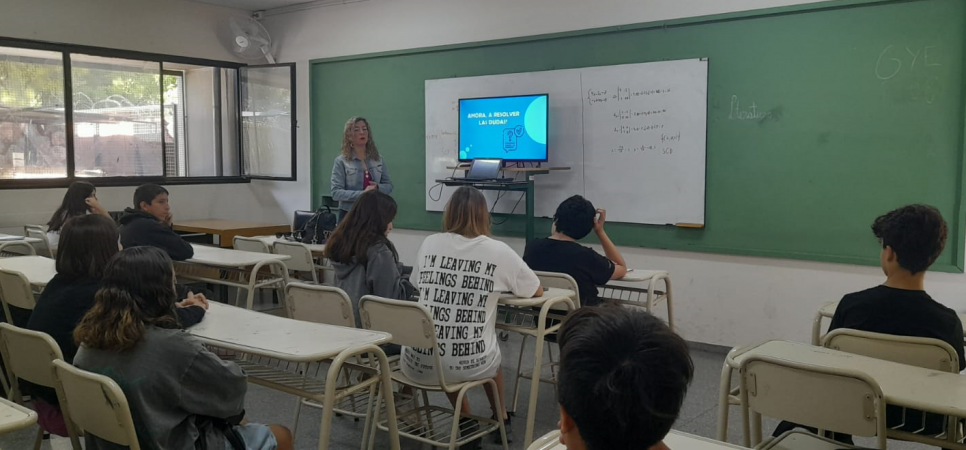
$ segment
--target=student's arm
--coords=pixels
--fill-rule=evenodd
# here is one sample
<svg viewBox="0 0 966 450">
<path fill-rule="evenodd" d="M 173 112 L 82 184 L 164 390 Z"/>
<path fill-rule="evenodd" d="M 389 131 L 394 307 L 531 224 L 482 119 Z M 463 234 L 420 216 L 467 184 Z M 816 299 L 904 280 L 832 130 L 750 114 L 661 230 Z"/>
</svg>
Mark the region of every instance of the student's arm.
<svg viewBox="0 0 966 450">
<path fill-rule="evenodd" d="M 188 328 L 201 322 L 206 312 L 206 310 L 202 307 L 192 305 L 194 306 L 180 307 L 176 307 L 175 311 L 178 318 L 179 322 L 183 328 Z"/>
<path fill-rule="evenodd" d="M 244 401 L 247 389 L 246 376 L 238 366 L 231 362 L 222 360 L 202 347 L 200 343 L 191 343 L 198 346 L 192 361 L 183 375 L 180 385 L 180 390 L 177 394 L 179 403 L 187 413 L 225 419 L 240 415 L 244 410 Z"/>
<path fill-rule="evenodd" d="M 334 163 L 330 180 L 331 184 L 331 195 L 334 201 L 354 201 L 364 192 L 357 190 L 350 190 L 346 189 L 346 182 L 345 163 L 342 157 L 337 157 Z"/>
<path fill-rule="evenodd" d="M 155 222 L 148 226 L 144 227 L 144 232 L 149 235 L 142 237 L 139 241 L 165 250 L 174 261 L 183 261 L 192 258 L 194 253 L 194 248 L 171 228 L 159 222 Z"/>
<path fill-rule="evenodd" d="M 382 172 L 381 179 L 378 184 L 378 190 L 383 193 L 387 194 L 391 194 L 393 191 L 393 185 L 388 172 L 388 167 L 383 157 L 382 162 Z"/>
<path fill-rule="evenodd" d="M 110 215 L 108 211 L 102 206 L 96 198 L 90 197 L 85 200 L 86 204 L 87 204 L 89 209 L 92 213 L 99 214 L 113 220 Z"/>
<path fill-rule="evenodd" d="M 594 228 L 596 234 L 603 248 L 606 257 L 614 263 L 614 270 L 610 279 L 614 280 L 622 278 L 626 275 L 627 271 L 626 263 L 617 248 L 609 238 L 604 229 L 604 224 L 606 220 L 606 210 L 602 209 L 597 209 L 598 217 L 595 221 Z"/>
<path fill-rule="evenodd" d="M 399 266 L 388 247 L 383 244 L 376 244 L 368 252 L 368 258 L 366 270 L 367 282 L 373 294 L 385 298 L 405 300 L 409 298 L 403 276 Z"/>
</svg>

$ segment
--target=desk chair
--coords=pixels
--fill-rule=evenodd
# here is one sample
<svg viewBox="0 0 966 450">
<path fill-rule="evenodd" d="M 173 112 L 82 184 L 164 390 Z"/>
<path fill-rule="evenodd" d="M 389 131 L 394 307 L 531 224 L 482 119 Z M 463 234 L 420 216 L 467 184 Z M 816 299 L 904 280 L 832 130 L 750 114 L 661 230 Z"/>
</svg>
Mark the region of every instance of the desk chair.
<svg viewBox="0 0 966 450">
<path fill-rule="evenodd" d="M 554 430 L 536 439 L 527 448 L 527 450 L 565 450 L 565 447 L 559 442 L 560 436 L 560 430 Z"/>
<path fill-rule="evenodd" d="M 15 241 L 8 241 L 0 244 L 0 258 L 5 257 L 12 257 L 28 255 L 36 255 L 36 250 L 31 244 L 23 240 L 17 240 Z"/>
<path fill-rule="evenodd" d="M 781 448 L 781 441 L 787 434 L 762 442 L 762 415 L 834 432 L 876 438 L 878 450 L 886 450 L 886 421 L 884 396 L 877 382 L 865 373 L 849 369 L 837 369 L 813 366 L 786 360 L 761 356 L 750 356 L 742 361 L 739 371 L 744 439 L 745 446 L 758 449 L 767 448 Z M 838 443 L 838 449 L 857 448 Z"/>
<path fill-rule="evenodd" d="M 321 270 L 326 270 L 327 267 L 316 265 L 311 251 L 305 244 L 298 242 L 293 242 L 277 241 L 274 246 L 274 253 L 281 255 L 288 255 L 292 258 L 284 262 L 290 271 L 295 272 L 296 277 L 301 273 L 307 273 L 311 275 L 311 282 L 314 284 L 320 284 L 318 273 Z"/>
<path fill-rule="evenodd" d="M 512 405 L 511 411 L 516 411 L 518 403 L 520 379 L 530 380 L 536 370 L 541 382 L 553 385 L 555 390 L 557 385 L 555 373 L 558 363 L 554 361 L 553 350 L 553 345 L 556 341 L 554 335 L 546 341 L 549 362 L 545 364 L 541 361 L 534 363 L 534 369 L 524 370 L 522 362 L 529 334 L 523 334 L 514 385 Z M 569 275 L 561 273 L 534 271 L 543 287 L 567 289 L 575 293 L 573 300 L 575 309 L 580 307 L 579 288 L 575 280 Z M 550 378 L 543 378 L 542 373 L 543 367 L 549 367 L 551 372 Z M 551 309 L 568 315 L 569 311 L 565 308 L 558 306 Z M 560 322 L 557 318 L 552 320 Z"/>
<path fill-rule="evenodd" d="M 0 353 L 6 366 L 6 375 L 9 380 L 10 386 L 8 393 L 9 400 L 24 404 L 23 398 L 18 381 L 22 379 L 39 386 L 56 389 L 57 382 L 53 374 L 52 362 L 56 360 L 62 360 L 63 356 L 58 344 L 46 333 L 28 330 L 14 326 L 8 323 L 0 323 Z M 73 449 L 81 450 L 78 434 L 71 421 L 62 399 L 61 407 L 68 433 Z M 35 442 L 34 449 L 39 449 L 43 438 L 44 429 L 40 426 Z"/>
<path fill-rule="evenodd" d="M 41 225 L 33 225 L 29 224 L 24 226 L 24 236 L 36 238 L 41 240 L 42 248 L 38 253 L 42 256 L 45 256 L 53 259 L 55 256 L 46 233 L 46 227 Z"/>
<path fill-rule="evenodd" d="M 0 300 L 7 323 L 15 323 L 9 306 L 12 306 L 28 310 L 32 310 L 36 307 L 36 302 L 30 282 L 22 273 L 10 270 L 0 269 Z"/>
<path fill-rule="evenodd" d="M 666 303 L 667 313 L 667 322 L 670 329 L 674 331 L 672 287 L 668 272 L 663 270 L 634 270 L 634 276 L 639 277 L 648 283 L 648 288 L 641 288 L 625 285 L 608 284 L 600 287 L 601 295 L 601 301 L 616 301 L 627 306 L 643 307 L 649 313 L 654 314 L 654 308 L 662 302 Z M 659 283 L 663 283 L 664 290 L 658 290 Z"/>
<path fill-rule="evenodd" d="M 823 341 L 823 346 L 831 349 L 928 369 L 952 373 L 959 373 L 959 362 L 958 355 L 951 345 L 944 341 L 930 338 L 903 336 L 869 332 L 851 329 L 836 329 L 827 334 Z M 918 437 L 931 435 L 935 437 L 945 434 L 949 430 L 958 430 L 955 418 L 945 417 L 946 426 L 941 430 L 927 430 L 926 424 L 927 414 L 920 413 L 922 420 L 915 432 L 902 431 L 906 424 L 907 409 L 902 408 L 903 422 L 888 431 L 889 437 L 912 441 L 919 441 Z"/>
<path fill-rule="evenodd" d="M 292 282 L 286 288 L 286 303 L 291 319 L 356 329 L 356 321 L 351 302 L 347 294 L 341 289 L 335 287 L 314 285 L 296 282 Z M 335 412 L 358 419 L 367 417 L 370 398 L 365 392 L 347 395 L 335 406 Z M 339 389 L 345 389 L 353 383 L 353 378 L 358 378 L 362 372 L 353 370 L 352 366 L 344 366 Z M 311 399 L 299 398 L 297 402 L 294 424 L 292 430 L 296 430 L 302 405 L 321 409 L 323 405 L 319 402 Z M 307 367 L 303 370 L 310 379 L 325 379 L 327 370 L 321 365 L 315 365 L 314 368 Z M 358 366 L 368 365 L 369 361 L 362 358 L 355 358 Z M 389 358 L 389 362 L 398 361 L 398 356 Z"/>
<path fill-rule="evenodd" d="M 503 448 L 508 450 L 508 445 L 503 420 L 472 416 L 461 417 L 460 408 L 451 409 L 429 404 L 427 391 L 457 394 L 456 405 L 461 405 L 469 389 L 489 385 L 496 394 L 497 388 L 494 378 L 451 384 L 447 383 L 443 374 L 441 360 L 438 352 L 433 352 L 434 364 L 438 385 L 422 385 L 408 378 L 399 371 L 392 371 L 392 381 L 422 392 L 423 404 L 405 412 L 396 411 L 400 436 L 437 447 L 447 447 L 453 449 L 488 435 L 497 429 L 501 432 Z M 364 329 L 387 332 L 392 335 L 392 342 L 404 346 L 437 349 L 437 343 L 434 322 L 428 309 L 415 302 L 394 300 L 373 296 L 364 296 L 360 302 L 360 314 Z M 369 439 L 369 450 L 373 448 L 376 428 L 388 431 L 388 421 L 380 421 L 380 405 L 376 405 L 374 422 Z M 502 410 L 498 397 L 495 402 L 498 410 Z M 382 386 L 381 389 L 391 389 L 391 386 Z"/>
<path fill-rule="evenodd" d="M 61 360 L 54 361 L 54 376 L 57 382 L 58 394 L 65 413 L 65 417 L 69 414 L 74 426 L 100 438 L 122 446 L 126 446 L 133 450 L 140 450 L 139 444 L 130 411 L 129 405 L 123 392 L 114 380 L 108 377 L 83 371 Z"/>
</svg>

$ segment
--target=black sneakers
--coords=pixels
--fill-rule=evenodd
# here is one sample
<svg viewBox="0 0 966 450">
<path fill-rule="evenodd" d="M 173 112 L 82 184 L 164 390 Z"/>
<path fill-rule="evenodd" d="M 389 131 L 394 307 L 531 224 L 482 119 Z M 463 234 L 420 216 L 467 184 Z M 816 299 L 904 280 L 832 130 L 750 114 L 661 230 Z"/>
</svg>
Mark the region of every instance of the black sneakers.
<svg viewBox="0 0 966 450">
<path fill-rule="evenodd" d="M 512 427 L 511 418 L 508 416 L 504 421 L 504 427 L 506 434 L 508 443 L 513 443 Z M 499 428 L 490 433 L 493 438 L 495 443 L 502 444 L 501 434 Z"/>
</svg>

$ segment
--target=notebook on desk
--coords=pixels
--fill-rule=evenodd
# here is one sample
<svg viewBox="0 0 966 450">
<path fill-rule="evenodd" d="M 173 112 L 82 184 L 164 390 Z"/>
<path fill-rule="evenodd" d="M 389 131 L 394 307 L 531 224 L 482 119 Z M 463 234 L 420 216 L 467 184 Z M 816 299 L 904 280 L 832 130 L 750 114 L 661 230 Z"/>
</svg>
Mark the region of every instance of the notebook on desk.
<svg viewBox="0 0 966 450">
<path fill-rule="evenodd" d="M 472 161 L 470 168 L 465 177 L 460 178 L 452 177 L 446 179 L 446 181 L 452 182 L 469 184 L 491 182 L 513 182 L 514 178 L 508 178 L 500 177 L 500 172 L 502 168 L 503 159 L 487 159 L 479 158 Z"/>
</svg>

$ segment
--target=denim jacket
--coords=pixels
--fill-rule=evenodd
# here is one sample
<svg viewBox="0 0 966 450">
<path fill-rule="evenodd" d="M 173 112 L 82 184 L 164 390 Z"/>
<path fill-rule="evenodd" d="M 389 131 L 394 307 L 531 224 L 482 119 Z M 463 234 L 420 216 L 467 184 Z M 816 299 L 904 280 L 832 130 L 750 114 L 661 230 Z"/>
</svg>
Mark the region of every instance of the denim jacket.
<svg viewBox="0 0 966 450">
<path fill-rule="evenodd" d="M 340 155 L 335 158 L 331 176 L 331 195 L 334 200 L 339 202 L 339 209 L 346 211 L 350 210 L 355 201 L 363 192 L 364 175 L 362 161 L 353 155 L 349 161 Z M 372 182 L 377 184 L 379 191 L 388 194 L 392 194 L 393 188 L 384 159 L 377 161 L 368 158 L 366 164 L 369 170 Z"/>
</svg>

